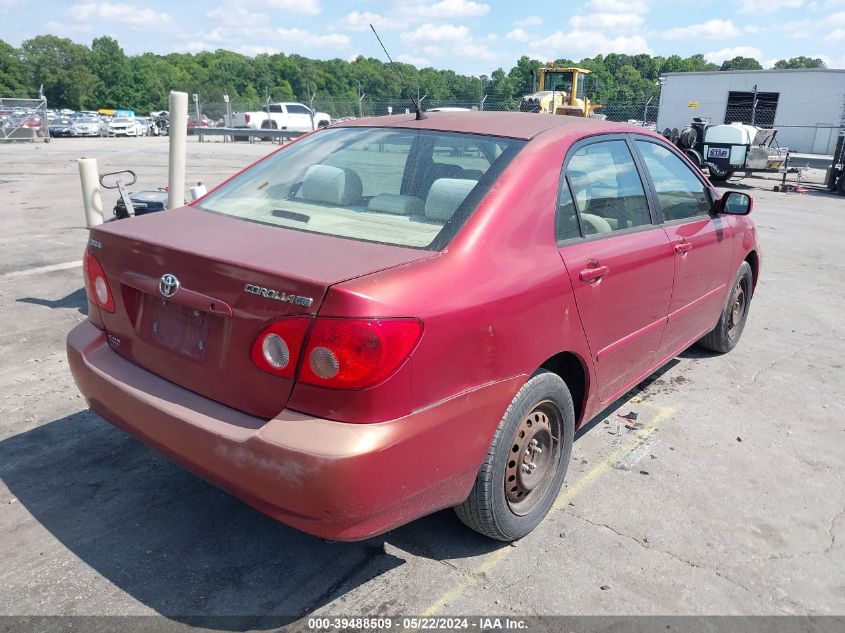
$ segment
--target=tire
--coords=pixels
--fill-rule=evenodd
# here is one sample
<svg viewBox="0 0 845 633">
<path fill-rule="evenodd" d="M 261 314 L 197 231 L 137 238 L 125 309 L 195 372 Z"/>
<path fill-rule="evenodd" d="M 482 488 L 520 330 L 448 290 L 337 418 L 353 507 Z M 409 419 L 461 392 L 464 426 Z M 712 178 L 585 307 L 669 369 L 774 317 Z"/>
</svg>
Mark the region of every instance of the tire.
<svg viewBox="0 0 845 633">
<path fill-rule="evenodd" d="M 735 172 L 731 170 L 720 170 L 717 168 L 709 167 L 709 172 L 711 180 L 719 181 L 720 182 L 726 181 L 732 177 Z"/>
<path fill-rule="evenodd" d="M 548 513 L 560 491 L 571 455 L 575 423 L 572 397 L 564 381 L 551 371 L 539 370 L 523 385 L 510 404 L 498 426 L 467 500 L 454 508 L 458 518 L 470 528 L 490 538 L 505 541 L 513 541 L 530 533 Z"/>
<path fill-rule="evenodd" d="M 743 261 L 738 270 L 731 292 L 721 313 L 719 321 L 713 330 L 698 341 L 698 345 L 708 350 L 723 354 L 731 351 L 739 341 L 747 321 L 748 313 L 753 293 L 753 272 L 747 261 Z"/>
</svg>

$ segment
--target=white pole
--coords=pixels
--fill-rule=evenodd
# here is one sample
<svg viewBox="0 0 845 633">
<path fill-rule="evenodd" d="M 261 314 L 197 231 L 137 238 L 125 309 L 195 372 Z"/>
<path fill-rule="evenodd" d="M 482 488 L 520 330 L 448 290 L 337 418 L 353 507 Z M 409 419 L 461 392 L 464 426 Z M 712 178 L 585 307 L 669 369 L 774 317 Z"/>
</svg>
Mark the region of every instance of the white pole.
<svg viewBox="0 0 845 633">
<path fill-rule="evenodd" d="M 183 206 L 185 202 L 187 119 L 188 115 L 188 95 L 184 92 L 171 91 L 169 103 L 170 117 L 169 146 L 168 206 L 169 209 Z"/>
<path fill-rule="evenodd" d="M 99 180 L 99 173 L 96 159 L 83 158 L 78 160 L 78 165 L 82 189 L 86 223 L 88 228 L 104 223 L 104 218 Z"/>
</svg>

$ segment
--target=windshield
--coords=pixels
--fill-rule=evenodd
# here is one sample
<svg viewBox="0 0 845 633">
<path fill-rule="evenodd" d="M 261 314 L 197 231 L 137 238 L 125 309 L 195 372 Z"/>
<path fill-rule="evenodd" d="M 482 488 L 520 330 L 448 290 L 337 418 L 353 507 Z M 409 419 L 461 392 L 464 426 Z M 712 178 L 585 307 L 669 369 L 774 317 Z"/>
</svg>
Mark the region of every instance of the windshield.
<svg viewBox="0 0 845 633">
<path fill-rule="evenodd" d="M 80 123 L 98 123 L 98 119 L 94 117 L 82 117 L 76 120 Z"/>
<path fill-rule="evenodd" d="M 204 198 L 201 204 L 205 210 L 291 229 L 401 246 L 435 249 L 443 248 L 463 224 L 507 164 L 524 145 L 525 141 L 488 136 L 387 128 L 335 128 L 321 131 L 271 156 Z"/>
<path fill-rule="evenodd" d="M 545 75 L 543 90 L 546 91 L 563 91 L 569 93 L 572 87 L 572 72 L 567 72 L 563 73 L 547 72 Z"/>
</svg>

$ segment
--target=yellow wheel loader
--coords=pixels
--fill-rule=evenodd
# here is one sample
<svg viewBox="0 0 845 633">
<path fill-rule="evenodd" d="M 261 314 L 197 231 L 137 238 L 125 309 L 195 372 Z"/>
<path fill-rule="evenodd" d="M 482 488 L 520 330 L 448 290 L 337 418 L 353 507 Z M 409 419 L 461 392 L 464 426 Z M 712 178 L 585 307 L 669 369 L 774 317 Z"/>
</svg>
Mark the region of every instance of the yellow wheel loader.
<svg viewBox="0 0 845 633">
<path fill-rule="evenodd" d="M 596 110 L 601 108 L 601 104 L 592 104 L 585 94 L 585 78 L 591 71 L 587 69 L 572 67 L 555 67 L 551 62 L 537 71 L 539 90 L 523 97 L 520 107 L 520 111 L 550 114 L 588 117 Z"/>
</svg>

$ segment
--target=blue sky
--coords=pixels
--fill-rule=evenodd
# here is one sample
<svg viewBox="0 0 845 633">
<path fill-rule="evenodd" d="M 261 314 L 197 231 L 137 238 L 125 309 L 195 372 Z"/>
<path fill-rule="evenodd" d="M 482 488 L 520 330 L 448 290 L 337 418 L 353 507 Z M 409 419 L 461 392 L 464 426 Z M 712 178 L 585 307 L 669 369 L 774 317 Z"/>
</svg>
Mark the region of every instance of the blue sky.
<svg viewBox="0 0 845 633">
<path fill-rule="evenodd" d="M 577 0 L 568 3 L 479 0 L 376 1 L 372 0 L 233 0 L 117 2 L 30 0 L 0 0 L 0 38 L 14 45 L 34 35 L 50 33 L 90 44 L 91 38 L 106 34 L 117 38 L 127 53 L 154 52 L 194 52 L 223 48 L 251 55 L 264 52 L 298 53 L 312 57 L 351 59 L 358 55 L 383 57 L 367 25 L 373 22 L 395 60 L 470 74 L 488 74 L 498 67 L 510 68 L 523 53 L 544 61 L 560 57 L 578 58 L 611 52 L 691 55 L 700 52 L 716 63 L 736 55 L 755 56 L 768 68 L 776 59 L 802 55 L 824 58 L 829 67 L 845 68 L 845 0 L 737 0 L 727 3 L 704 3 L 699 0 Z"/>
</svg>

